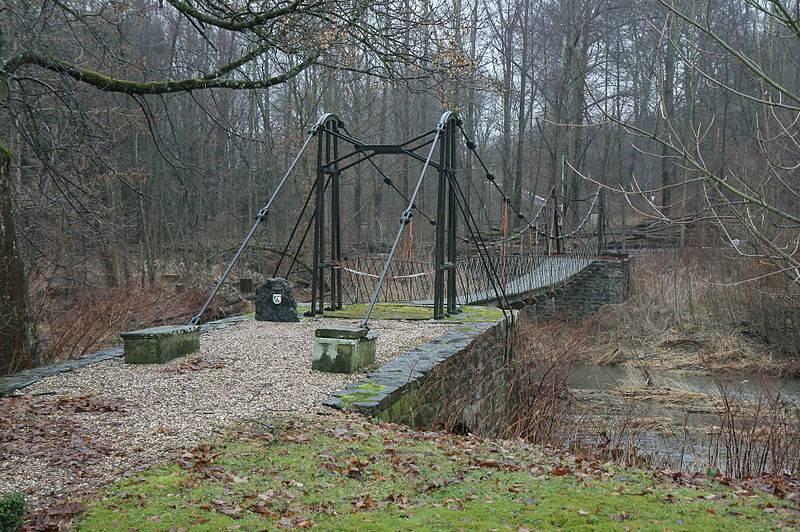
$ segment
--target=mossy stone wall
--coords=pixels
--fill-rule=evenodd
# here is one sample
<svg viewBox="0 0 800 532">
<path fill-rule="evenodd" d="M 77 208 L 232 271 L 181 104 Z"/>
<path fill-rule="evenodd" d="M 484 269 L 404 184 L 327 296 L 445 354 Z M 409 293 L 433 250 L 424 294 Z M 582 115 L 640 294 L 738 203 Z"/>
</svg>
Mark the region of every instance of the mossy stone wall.
<svg viewBox="0 0 800 532">
<path fill-rule="evenodd" d="M 464 325 L 402 355 L 368 376 L 368 380 L 353 384 L 331 397 L 325 404 L 344 409 L 354 408 L 383 420 L 423 428 L 445 428 L 450 430 L 479 432 L 484 435 L 496 433 L 509 407 L 508 403 L 510 380 L 510 354 L 507 350 L 514 323 L 501 320 L 496 322 Z"/>
</svg>

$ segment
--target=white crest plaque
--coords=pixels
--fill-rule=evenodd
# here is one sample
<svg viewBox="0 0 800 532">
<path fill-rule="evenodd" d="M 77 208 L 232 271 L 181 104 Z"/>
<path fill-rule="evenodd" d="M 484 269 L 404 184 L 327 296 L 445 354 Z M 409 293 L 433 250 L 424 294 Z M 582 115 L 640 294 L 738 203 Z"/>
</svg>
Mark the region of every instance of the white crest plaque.
<svg viewBox="0 0 800 532">
<path fill-rule="evenodd" d="M 273 295 L 272 293 L 272 300 L 273 304 L 277 305 L 281 304 L 282 300 L 282 294 L 278 293 L 274 293 Z"/>
</svg>

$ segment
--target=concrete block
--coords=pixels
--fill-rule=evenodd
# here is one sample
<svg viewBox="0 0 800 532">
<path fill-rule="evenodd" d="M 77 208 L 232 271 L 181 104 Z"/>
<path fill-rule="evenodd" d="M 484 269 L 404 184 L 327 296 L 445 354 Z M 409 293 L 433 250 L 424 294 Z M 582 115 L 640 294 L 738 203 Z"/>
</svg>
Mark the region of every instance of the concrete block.
<svg viewBox="0 0 800 532">
<path fill-rule="evenodd" d="M 162 326 L 151 328 L 126 332 L 120 334 L 124 344 L 124 358 L 126 363 L 138 364 L 155 363 L 163 363 L 178 357 L 197 351 L 199 347 L 200 326 Z"/>
<path fill-rule="evenodd" d="M 327 328 L 316 331 L 313 349 L 312 370 L 336 373 L 355 373 L 375 362 L 377 335 L 364 329 L 357 331 L 352 329 L 342 330 Z"/>
</svg>

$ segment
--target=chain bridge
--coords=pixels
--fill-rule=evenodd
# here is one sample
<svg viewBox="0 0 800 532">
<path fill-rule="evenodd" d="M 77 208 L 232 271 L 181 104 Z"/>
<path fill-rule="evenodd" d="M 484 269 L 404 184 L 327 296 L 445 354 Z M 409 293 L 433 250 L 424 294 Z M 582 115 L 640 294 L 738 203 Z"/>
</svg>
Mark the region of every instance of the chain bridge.
<svg viewBox="0 0 800 532">
<path fill-rule="evenodd" d="M 298 164 L 309 151 L 315 151 L 315 177 L 273 275 L 290 278 L 310 234 L 312 259 L 309 315 L 320 315 L 353 303 L 367 303 L 361 326 L 366 327 L 377 302 L 399 302 L 432 307 L 435 320 L 458 312 L 462 305 L 491 304 L 503 309 L 518 307 L 535 294 L 565 285 L 594 263 L 605 249 L 605 221 L 602 188 L 585 198 L 568 200 L 553 187 L 545 198 L 533 195 L 533 212 L 527 214 L 510 198 L 487 165 L 474 140 L 469 137 L 457 112 L 444 112 L 435 127 L 397 144 L 371 143 L 353 136 L 339 116 L 325 112 L 308 132 L 301 147 L 254 222 L 225 271 L 211 291 L 200 312 L 189 323 L 197 324 L 229 275 L 261 223 L 279 206 L 282 190 L 297 172 Z M 341 177 L 357 165 L 370 165 L 404 204 L 388 252 L 364 257 L 346 257 L 343 251 L 342 230 Z M 404 194 L 376 161 L 385 155 L 405 156 L 419 164 L 419 172 L 409 195 Z M 433 226 L 430 260 L 414 260 L 414 221 L 421 217 Z M 493 193 L 483 195 L 464 174 L 463 154 L 472 155 Z M 428 214 L 418 205 L 424 183 L 435 182 L 435 212 Z M 500 215 L 500 229 L 488 229 L 479 223 L 481 214 L 488 220 L 491 213 Z"/>
</svg>

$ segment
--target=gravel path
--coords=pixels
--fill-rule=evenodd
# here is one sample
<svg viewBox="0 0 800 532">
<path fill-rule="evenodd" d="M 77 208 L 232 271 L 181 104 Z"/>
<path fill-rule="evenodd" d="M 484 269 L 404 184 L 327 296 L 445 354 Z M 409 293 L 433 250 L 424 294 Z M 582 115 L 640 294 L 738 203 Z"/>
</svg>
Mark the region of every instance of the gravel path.
<svg viewBox="0 0 800 532">
<path fill-rule="evenodd" d="M 324 318 L 284 324 L 250 321 L 202 335 L 200 352 L 162 365 L 127 365 L 118 358 L 45 379 L 13 397 L 0 399 L 0 493 L 15 490 L 26 492 L 30 508 L 41 508 L 59 500 L 91 492 L 121 477 L 128 476 L 224 430 L 237 421 L 267 418 L 272 414 L 322 410 L 321 402 L 332 392 L 361 377 L 357 375 L 328 374 L 310 371 L 314 329 L 320 326 L 353 324 L 357 322 Z M 377 354 L 380 365 L 418 344 L 442 335 L 452 326 L 408 321 L 373 321 L 370 327 L 378 333 Z"/>
</svg>

